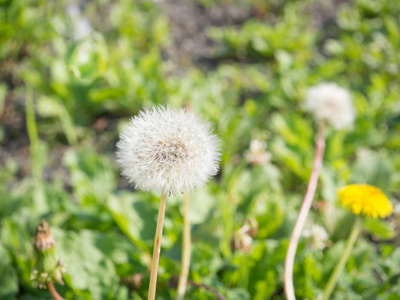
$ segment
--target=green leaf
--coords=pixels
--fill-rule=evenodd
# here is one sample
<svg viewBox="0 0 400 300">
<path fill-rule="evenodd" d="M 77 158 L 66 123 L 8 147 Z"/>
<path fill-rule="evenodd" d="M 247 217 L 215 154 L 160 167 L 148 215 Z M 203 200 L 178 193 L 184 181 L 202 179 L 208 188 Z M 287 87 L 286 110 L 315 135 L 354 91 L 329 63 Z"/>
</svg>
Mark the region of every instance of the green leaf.
<svg viewBox="0 0 400 300">
<path fill-rule="evenodd" d="M 366 149 L 362 149 L 357 152 L 357 159 L 354 165 L 352 180 L 352 182 L 359 183 L 370 184 L 374 186 L 378 187 L 385 191 L 389 189 L 391 183 L 391 179 L 393 171 L 392 163 L 387 159 L 385 155 Z"/>
<path fill-rule="evenodd" d="M 268 200 L 267 195 L 263 194 L 255 199 L 254 205 L 251 210 L 251 214 L 255 216 L 257 220 L 259 227 L 257 237 L 261 239 L 267 238 L 274 234 L 280 227 L 284 221 L 285 215 L 282 206 L 279 201 L 269 198 Z"/>
<path fill-rule="evenodd" d="M 392 225 L 391 224 L 383 220 L 371 218 L 369 218 L 365 220 L 364 225 L 368 232 L 374 236 L 381 239 L 386 240 L 391 239 L 395 236 L 396 232 Z"/>
<path fill-rule="evenodd" d="M 227 294 L 227 299 L 232 300 L 247 300 L 251 299 L 250 294 L 246 291 L 242 289 L 234 288 L 236 289 L 229 289 L 226 294 Z"/>
<path fill-rule="evenodd" d="M 155 205 L 149 198 L 151 198 L 145 194 L 135 194 L 124 192 L 117 195 L 111 195 L 107 200 L 106 205 L 113 217 L 116 223 L 125 235 L 138 246 L 145 249 L 152 246 L 155 232 L 158 210 Z"/>
<path fill-rule="evenodd" d="M 64 157 L 64 163 L 68 168 L 70 170 L 72 183 L 76 194 L 83 205 L 88 205 L 100 201 L 104 201 L 111 192 L 116 187 L 115 177 L 110 160 L 106 157 L 92 150 L 85 148 L 87 149 L 74 150 L 72 149 L 67 152 Z"/>
<path fill-rule="evenodd" d="M 8 253 L 1 243 L 0 244 L 0 298 L 6 300 L 11 299 L 15 299 L 15 297 L 18 292 L 18 280 L 17 273 L 13 266 L 12 266 L 10 257 Z"/>
<path fill-rule="evenodd" d="M 28 208 L 24 208 L 20 212 L 2 220 L 0 235 L 0 242 L 5 249 L 7 249 L 13 261 L 13 264 L 19 276 L 21 285 L 30 287 L 30 275 L 33 264 L 34 255 L 33 250 L 32 237 L 29 232 L 28 228 L 32 229 L 31 223 L 32 219 L 32 211 Z M 9 273 L 12 277 L 12 272 L 10 269 Z"/>
<path fill-rule="evenodd" d="M 204 222 L 213 212 L 216 206 L 217 197 L 211 193 L 209 189 L 205 188 L 197 189 L 190 193 L 190 210 L 189 214 L 190 218 L 190 222 L 193 224 L 200 224 Z"/>
<path fill-rule="evenodd" d="M 112 261 L 97 248 L 97 239 L 95 234 L 88 230 L 82 230 L 79 232 L 67 232 L 56 228 L 52 228 L 52 232 L 56 239 L 57 243 L 57 251 L 67 266 L 67 273 L 64 278 L 67 285 L 78 295 L 83 293 L 85 295 L 84 299 L 113 299 L 113 293 L 117 290 L 119 279 L 117 275 Z"/>
</svg>

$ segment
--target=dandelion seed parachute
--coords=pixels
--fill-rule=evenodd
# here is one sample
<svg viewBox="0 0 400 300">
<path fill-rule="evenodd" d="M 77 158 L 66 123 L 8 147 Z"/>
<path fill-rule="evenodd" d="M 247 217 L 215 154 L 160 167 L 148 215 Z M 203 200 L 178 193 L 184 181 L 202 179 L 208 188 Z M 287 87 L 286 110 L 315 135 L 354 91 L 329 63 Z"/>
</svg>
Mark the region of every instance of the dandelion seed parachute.
<svg viewBox="0 0 400 300">
<path fill-rule="evenodd" d="M 348 127 L 354 122 L 355 116 L 355 111 L 352 104 L 351 96 L 348 90 L 340 87 L 334 83 L 323 83 L 311 88 L 308 92 L 306 99 L 306 109 L 315 115 L 317 119 L 328 121 L 331 125 L 337 129 Z"/>
<path fill-rule="evenodd" d="M 130 120 L 130 124 L 124 129 L 117 144 L 117 161 L 121 167 L 123 175 L 139 190 L 172 193 L 189 191 L 202 186 L 209 178 L 217 173 L 220 156 L 218 136 L 212 134 L 210 124 L 191 111 L 159 106 L 149 110 L 145 109 Z"/>
</svg>

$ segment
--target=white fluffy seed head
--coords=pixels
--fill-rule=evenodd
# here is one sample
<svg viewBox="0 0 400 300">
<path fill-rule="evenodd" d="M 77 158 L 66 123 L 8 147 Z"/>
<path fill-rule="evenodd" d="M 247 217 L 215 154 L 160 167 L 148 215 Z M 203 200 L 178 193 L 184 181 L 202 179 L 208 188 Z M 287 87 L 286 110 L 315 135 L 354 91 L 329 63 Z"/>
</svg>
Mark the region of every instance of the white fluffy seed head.
<svg viewBox="0 0 400 300">
<path fill-rule="evenodd" d="M 352 104 L 351 96 L 348 90 L 340 87 L 334 83 L 323 83 L 309 89 L 306 99 L 306 109 L 314 114 L 317 119 L 327 121 L 337 129 L 348 127 L 354 122 L 355 116 L 355 111 Z"/>
<path fill-rule="evenodd" d="M 266 150 L 267 145 L 265 141 L 257 140 L 258 139 L 253 139 L 250 144 L 250 148 L 249 150 L 245 152 L 245 157 L 248 162 L 252 164 L 259 165 L 263 165 L 268 162 L 271 158 L 271 153 L 267 151 Z"/>
<path fill-rule="evenodd" d="M 158 106 L 150 110 L 144 110 L 130 120 L 130 124 L 124 129 L 117 144 L 117 161 L 121 167 L 123 175 L 139 190 L 172 193 L 189 191 L 197 187 L 201 187 L 211 176 L 216 174 L 218 170 L 218 163 L 220 158 L 219 143 L 217 136 L 211 133 L 210 123 L 204 121 L 193 112 L 175 108 Z"/>
<path fill-rule="evenodd" d="M 303 231 L 303 237 L 305 237 L 311 245 L 313 249 L 318 250 L 322 250 L 325 248 L 329 238 L 329 236 L 324 227 L 314 224 L 313 225 L 306 227 Z"/>
</svg>

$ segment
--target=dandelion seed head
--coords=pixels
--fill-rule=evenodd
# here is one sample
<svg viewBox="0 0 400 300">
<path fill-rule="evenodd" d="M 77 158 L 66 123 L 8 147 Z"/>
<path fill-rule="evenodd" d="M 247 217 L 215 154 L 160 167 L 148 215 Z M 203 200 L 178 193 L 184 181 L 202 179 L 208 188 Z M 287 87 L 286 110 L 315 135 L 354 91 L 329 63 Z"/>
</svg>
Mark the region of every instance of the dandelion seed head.
<svg viewBox="0 0 400 300">
<path fill-rule="evenodd" d="M 248 162 L 255 165 L 263 165 L 268 162 L 271 158 L 271 153 L 267 151 L 266 152 L 267 145 L 265 141 L 261 141 L 256 139 L 252 139 L 250 144 L 250 148 L 249 150 L 245 152 L 245 157 Z"/>
<path fill-rule="evenodd" d="M 316 250 L 323 250 L 326 246 L 329 236 L 324 227 L 314 224 L 312 224 L 312 225 L 304 229 L 303 233 L 302 235 L 308 240 L 311 245 L 312 248 Z"/>
<path fill-rule="evenodd" d="M 73 36 L 75 40 L 79 40 L 84 38 L 88 36 L 93 30 L 90 21 L 83 15 L 82 14 L 79 5 L 75 4 L 71 4 L 66 7 L 66 11 L 70 18 L 73 26 L 72 30 Z"/>
<path fill-rule="evenodd" d="M 317 119 L 328 121 L 331 125 L 337 129 L 348 127 L 353 124 L 355 117 L 355 111 L 352 104 L 351 96 L 348 90 L 340 87 L 334 83 L 323 83 L 309 89 L 307 94 L 305 108 L 315 115 Z"/>
<path fill-rule="evenodd" d="M 117 161 L 121 167 L 123 175 L 140 190 L 172 193 L 188 191 L 201 186 L 213 175 L 217 174 L 220 155 L 217 136 L 212 134 L 210 124 L 191 111 L 160 106 L 149 110 L 143 110 L 136 116 L 132 118 L 121 134 L 117 147 Z"/>
</svg>

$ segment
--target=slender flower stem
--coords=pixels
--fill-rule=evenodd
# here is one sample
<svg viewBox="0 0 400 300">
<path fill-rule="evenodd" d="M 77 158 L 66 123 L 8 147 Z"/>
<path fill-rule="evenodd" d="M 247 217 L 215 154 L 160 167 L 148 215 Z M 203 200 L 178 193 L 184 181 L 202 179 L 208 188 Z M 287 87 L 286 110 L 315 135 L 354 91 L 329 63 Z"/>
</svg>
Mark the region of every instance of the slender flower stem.
<svg viewBox="0 0 400 300">
<path fill-rule="evenodd" d="M 318 131 L 312 172 L 309 181 L 305 196 L 298 216 L 291 236 L 285 260 L 284 279 L 285 295 L 288 300 L 295 300 L 295 297 L 293 281 L 293 269 L 295 257 L 299 239 L 303 228 L 314 197 L 318 181 L 319 173 L 322 163 L 325 147 L 324 133 L 325 123 L 323 120 L 320 124 Z"/>
<path fill-rule="evenodd" d="M 41 181 L 41 168 L 39 154 L 40 148 L 39 150 L 40 143 L 37 126 L 35 118 L 34 99 L 34 95 L 31 89 L 27 89 L 26 96 L 25 95 L 26 103 L 26 123 L 30 144 L 30 148 L 32 163 L 32 172 L 35 180 L 39 182 Z"/>
<path fill-rule="evenodd" d="M 163 227 L 165 213 L 166 205 L 167 195 L 164 191 L 161 195 L 159 210 L 156 231 L 153 252 L 153 256 L 151 265 L 151 269 L 150 282 L 149 287 L 148 300 L 154 300 L 155 298 L 157 278 L 158 267 L 160 255 L 161 242 Z"/>
<path fill-rule="evenodd" d="M 249 273 L 248 261 L 248 257 L 247 253 L 243 253 L 241 258 L 240 275 L 239 279 L 238 286 L 243 289 L 246 290 L 248 289 Z"/>
<path fill-rule="evenodd" d="M 189 193 L 187 191 L 184 195 L 184 201 L 183 224 L 183 237 L 182 248 L 181 267 L 181 271 L 179 277 L 178 287 L 177 292 L 177 300 L 183 300 L 185 295 L 190 266 L 191 248 L 191 231 L 190 220 L 189 215 L 190 201 Z"/>
<path fill-rule="evenodd" d="M 64 298 L 60 296 L 55 288 L 53 283 L 48 283 L 48 287 L 49 291 L 52 296 L 54 300 L 65 300 Z"/>
<path fill-rule="evenodd" d="M 362 228 L 362 221 L 361 217 L 357 217 L 353 225 L 352 230 L 349 237 L 347 241 L 346 247 L 343 253 L 339 262 L 336 266 L 325 288 L 322 300 L 327 300 L 330 296 L 336 284 L 338 278 L 348 259 L 353 248 L 355 242 Z"/>
</svg>

